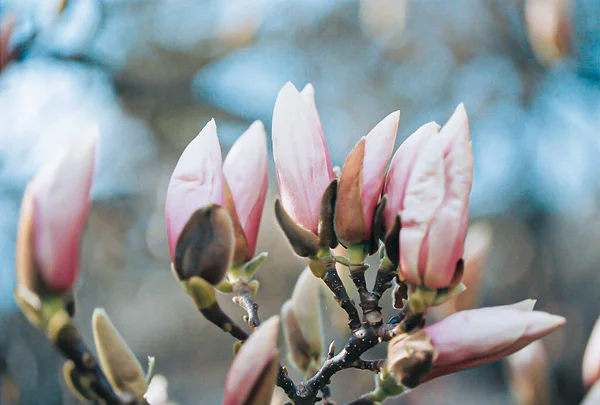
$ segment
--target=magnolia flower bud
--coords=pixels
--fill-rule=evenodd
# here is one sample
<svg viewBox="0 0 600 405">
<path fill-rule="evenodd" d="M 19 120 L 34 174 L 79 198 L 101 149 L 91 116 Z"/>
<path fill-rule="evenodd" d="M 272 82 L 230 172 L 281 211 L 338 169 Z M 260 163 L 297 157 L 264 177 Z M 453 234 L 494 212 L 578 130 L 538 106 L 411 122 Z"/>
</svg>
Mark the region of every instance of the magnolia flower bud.
<svg viewBox="0 0 600 405">
<path fill-rule="evenodd" d="M 430 336 L 422 330 L 408 335 L 400 335 L 391 340 L 388 344 L 388 351 L 386 365 L 387 369 L 394 377 L 396 381 L 407 387 L 411 388 L 417 386 L 423 377 L 430 371 L 432 366 L 438 355 L 436 348 L 432 345 Z"/>
<path fill-rule="evenodd" d="M 234 264 L 248 262 L 254 255 L 261 217 L 263 212 L 268 182 L 267 149 L 265 129 L 261 121 L 255 121 L 248 129 L 233 145 L 226 158 L 223 165 L 223 171 L 226 181 L 227 189 L 225 204 L 233 222 L 236 238 L 234 260 Z"/>
<path fill-rule="evenodd" d="M 540 405 L 550 403 L 550 393 L 547 356 L 542 341 L 535 341 L 513 354 L 507 357 L 510 387 L 519 405 Z"/>
<path fill-rule="evenodd" d="M 366 242 L 371 240 L 374 215 L 384 183 L 384 173 L 392 153 L 397 132 L 400 115 L 398 110 L 389 115 L 373 128 L 370 133 L 359 141 L 347 158 L 341 174 L 336 206 L 335 221 L 335 228 L 337 236 L 346 246 Z"/>
<path fill-rule="evenodd" d="M 242 346 L 236 356 L 228 373 L 225 383 L 223 405 L 269 405 L 273 394 L 278 367 L 278 361 L 277 340 L 279 332 L 279 317 L 272 317 L 259 326 Z"/>
<path fill-rule="evenodd" d="M 589 388 L 593 385 L 600 383 L 600 316 L 594 326 L 586 347 L 583 359 L 583 378 L 585 386 Z"/>
<path fill-rule="evenodd" d="M 313 357 L 310 346 L 302 332 L 294 308 L 293 302 L 290 300 L 285 302 L 281 308 L 281 315 L 283 326 L 284 335 L 289 354 L 289 361 L 301 372 L 306 373 L 313 365 Z"/>
<path fill-rule="evenodd" d="M 437 124 L 428 124 L 422 127 L 412 135 L 402 144 L 392 162 L 385 186 L 384 193 L 387 199 L 383 221 L 388 229 L 393 225 L 396 215 L 400 215 L 401 225 L 399 242 L 400 256 L 400 276 L 413 285 L 422 285 L 433 289 L 449 287 L 454 277 L 458 261 L 462 257 L 468 221 L 469 201 L 473 172 L 473 159 L 466 112 L 462 103 L 437 135 Z"/>
<path fill-rule="evenodd" d="M 426 380 L 493 362 L 516 352 L 532 342 L 545 336 L 563 325 L 567 321 L 562 317 L 538 311 L 527 311 L 518 307 L 505 306 L 478 309 L 459 312 L 448 317 L 439 322 L 429 325 L 423 329 L 431 338 L 431 342 L 439 353 L 439 357 L 434 363 L 432 371 L 424 378 Z"/>
<path fill-rule="evenodd" d="M 314 90 L 310 84 L 300 94 L 292 84 L 287 82 L 278 94 L 273 113 L 273 127 L 272 131 L 273 153 L 281 199 L 282 207 L 298 225 L 316 235 L 318 231 L 318 227 L 322 197 L 326 189 L 334 178 L 332 167 L 320 120 L 314 102 Z"/>
<path fill-rule="evenodd" d="M 224 182 L 222 170 L 221 153 L 215 121 L 211 120 L 189 144 L 182 153 L 174 170 L 168 186 L 166 202 L 166 224 L 169 247 L 172 261 L 175 262 L 175 252 L 181 233 L 193 214 L 199 209 L 212 204 L 222 206 L 224 202 Z"/>
<path fill-rule="evenodd" d="M 68 150 L 43 167 L 28 185 L 22 202 L 16 252 L 16 264 L 18 285 L 37 294 L 56 293 L 62 294 L 73 288 L 78 276 L 80 241 L 84 230 L 89 208 L 89 196 L 94 166 L 97 131 L 92 131 L 70 146 Z"/>
<path fill-rule="evenodd" d="M 137 398 L 142 398 L 147 389 L 144 372 L 139 362 L 110 320 L 104 309 L 96 308 L 93 314 L 92 322 L 95 345 L 98 351 L 98 360 L 111 385 L 115 390 L 132 394 Z"/>
</svg>

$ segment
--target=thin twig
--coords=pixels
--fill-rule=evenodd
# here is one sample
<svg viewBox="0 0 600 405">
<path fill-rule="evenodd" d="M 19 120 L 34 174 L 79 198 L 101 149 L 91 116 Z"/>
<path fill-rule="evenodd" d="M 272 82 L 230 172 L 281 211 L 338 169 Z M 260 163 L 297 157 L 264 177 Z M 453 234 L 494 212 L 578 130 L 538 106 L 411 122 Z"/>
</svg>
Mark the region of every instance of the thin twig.
<svg viewBox="0 0 600 405">
<path fill-rule="evenodd" d="M 339 305 L 345 310 L 348 315 L 349 321 L 349 327 L 353 332 L 361 327 L 360 317 L 356 307 L 350 298 L 337 272 L 334 260 L 330 259 L 325 262 L 326 268 L 326 272 L 322 278 L 327 286 L 333 293 Z"/>
</svg>

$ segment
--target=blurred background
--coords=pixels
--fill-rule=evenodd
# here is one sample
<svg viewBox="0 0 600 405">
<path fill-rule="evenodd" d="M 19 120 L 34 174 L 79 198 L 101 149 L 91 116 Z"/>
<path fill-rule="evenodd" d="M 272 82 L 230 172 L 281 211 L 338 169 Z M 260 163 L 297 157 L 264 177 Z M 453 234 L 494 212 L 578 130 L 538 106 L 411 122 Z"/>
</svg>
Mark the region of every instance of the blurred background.
<svg viewBox="0 0 600 405">
<path fill-rule="evenodd" d="M 0 0 L 0 373 L 0 404 L 38 405 L 76 404 L 60 377 L 61 361 L 42 336 L 21 317 L 13 300 L 15 235 L 20 200 L 26 184 L 38 168 L 80 135 L 89 122 L 99 122 L 101 137 L 92 196 L 94 204 L 84 239 L 77 322 L 88 343 L 92 341 L 90 320 L 93 307 L 104 307 L 139 358 L 156 355 L 158 373 L 168 376 L 170 397 L 179 404 L 220 404 L 233 341 L 203 320 L 172 278 L 164 226 L 164 206 L 167 181 L 181 151 L 211 117 L 215 117 L 224 153 L 253 120 L 261 119 L 269 130 L 276 93 L 287 80 L 300 88 L 311 81 L 334 164 L 341 165 L 354 143 L 392 110 L 402 110 L 398 144 L 425 121 L 445 122 L 458 103 L 464 102 L 470 115 L 475 161 L 471 218 L 482 222 L 491 234 L 478 295 L 472 296 L 470 306 L 505 304 L 537 297 L 537 308 L 566 316 L 569 324 L 545 339 L 549 393 L 529 405 L 579 404 L 585 392 L 581 378 L 581 359 L 586 341 L 600 308 L 600 0 L 205 0 Z M 431 382 L 389 404 L 522 404 L 511 388 L 505 361 Z M 257 247 L 271 254 L 258 276 L 262 286 L 258 298 L 263 319 L 276 313 L 288 297 L 304 264 L 291 253 L 274 221 L 272 207 L 277 191 L 271 166 L 271 185 Z M 349 400 L 372 387 L 372 374 L 349 370 L 335 376 L 332 390 L 336 400 Z M 221 300 L 231 315 L 241 319 L 242 312 L 224 295 Z M 341 345 L 347 331 L 333 327 L 327 334 Z M 324 313 L 336 325 L 336 310 L 326 299 Z"/>
</svg>

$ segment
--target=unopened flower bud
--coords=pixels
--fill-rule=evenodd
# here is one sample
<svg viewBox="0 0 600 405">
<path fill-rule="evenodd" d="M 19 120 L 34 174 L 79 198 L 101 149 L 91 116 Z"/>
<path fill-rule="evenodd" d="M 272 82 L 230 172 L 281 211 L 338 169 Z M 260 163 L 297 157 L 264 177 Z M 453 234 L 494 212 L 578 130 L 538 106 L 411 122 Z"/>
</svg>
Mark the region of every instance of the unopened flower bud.
<svg viewBox="0 0 600 405">
<path fill-rule="evenodd" d="M 462 103 L 438 134 L 436 124 L 428 124 L 422 127 L 401 145 L 392 161 L 384 190 L 387 200 L 385 210 L 385 220 L 386 228 L 390 228 L 398 214 L 401 219 L 401 226 L 399 242 L 400 258 L 399 272 L 402 278 L 413 285 L 423 285 L 431 289 L 448 288 L 455 274 L 457 264 L 463 254 L 465 237 L 468 223 L 469 202 L 473 173 L 473 160 L 467 115 Z"/>
<path fill-rule="evenodd" d="M 213 285 L 217 285 L 224 277 L 232 262 L 234 243 L 233 229 L 230 217 L 224 208 L 214 205 L 210 205 L 195 211 L 181 232 L 175 251 L 174 268 L 180 280 L 186 280 L 194 276 L 202 278 Z"/>
<path fill-rule="evenodd" d="M 243 345 L 237 354 L 228 373 L 225 383 L 223 405 L 270 405 L 274 389 L 279 366 L 278 361 L 277 341 L 279 333 L 280 317 L 272 317 L 263 323 L 257 328 Z"/>
<path fill-rule="evenodd" d="M 103 309 L 98 308 L 94 310 L 92 322 L 95 343 L 98 353 L 98 360 L 111 385 L 115 390 L 132 394 L 137 398 L 142 398 L 147 389 L 144 372 L 139 362 L 110 320 L 107 314 Z"/>
<path fill-rule="evenodd" d="M 311 349 L 301 330 L 296 314 L 295 314 L 293 302 L 290 300 L 283 304 L 281 311 L 284 335 L 288 350 L 289 356 L 289 361 L 301 372 L 306 373 L 313 364 L 313 357 L 311 353 Z"/>
<path fill-rule="evenodd" d="M 403 385 L 410 388 L 417 386 L 423 377 L 431 370 L 432 366 L 438 355 L 437 351 L 431 342 L 431 337 L 421 330 L 407 335 L 400 335 L 391 340 L 388 344 L 388 352 L 386 365 L 387 369 L 394 377 L 399 382 Z"/>
<path fill-rule="evenodd" d="M 66 293 L 75 286 L 79 270 L 79 256 L 80 242 L 85 226 L 89 209 L 89 195 L 94 167 L 97 132 L 95 128 L 71 145 L 65 152 L 43 167 L 29 184 L 22 201 L 16 253 L 17 282 L 19 286 L 40 295 Z"/>
<path fill-rule="evenodd" d="M 434 378 L 496 361 L 518 351 L 532 342 L 541 338 L 562 326 L 567 321 L 562 317 L 538 311 L 528 311 L 520 307 L 503 306 L 457 312 L 439 322 L 426 326 L 423 331 L 431 336 L 431 341 L 439 353 L 432 370 L 424 379 L 429 380 Z"/>
<path fill-rule="evenodd" d="M 347 158 L 341 174 L 336 206 L 335 228 L 338 238 L 347 246 L 371 241 L 374 215 L 384 183 L 384 173 L 392 153 L 397 132 L 400 112 L 396 111 L 385 118 L 365 137 L 359 141 Z"/>
</svg>

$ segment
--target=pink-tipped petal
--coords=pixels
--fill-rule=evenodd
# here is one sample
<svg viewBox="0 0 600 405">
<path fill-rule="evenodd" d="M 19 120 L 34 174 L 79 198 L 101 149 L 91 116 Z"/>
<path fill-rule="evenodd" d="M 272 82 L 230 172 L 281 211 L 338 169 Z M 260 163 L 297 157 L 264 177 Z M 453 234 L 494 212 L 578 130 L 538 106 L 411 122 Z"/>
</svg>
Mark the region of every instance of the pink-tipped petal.
<svg viewBox="0 0 600 405">
<path fill-rule="evenodd" d="M 295 221 L 308 230 L 317 233 L 321 199 L 324 191 L 334 177 L 327 147 L 324 142 L 322 127 L 314 103 L 306 102 L 310 97 L 310 87 L 305 96 L 301 95 L 289 81 L 280 91 L 277 98 L 273 114 L 273 127 L 272 132 L 273 152 L 282 205 L 287 212 Z"/>
<path fill-rule="evenodd" d="M 365 240 L 370 239 L 374 212 L 379 200 L 382 190 L 384 182 L 384 174 L 393 151 L 400 117 L 400 111 L 395 111 L 386 117 L 371 130 L 365 139 L 365 149 L 362 178 L 363 179 L 361 201 L 363 209 L 363 216 L 365 224 Z"/>
<path fill-rule="evenodd" d="M 431 222 L 444 198 L 445 190 L 445 179 L 444 174 L 443 151 L 435 136 L 423 148 L 416 161 L 406 189 L 404 204 L 404 209 L 401 213 L 400 250 L 401 262 L 400 270 L 402 274 L 410 283 L 418 284 L 422 282 L 421 270 L 424 268 L 428 250 L 425 243 Z"/>
<path fill-rule="evenodd" d="M 461 103 L 449 120 L 440 131 L 438 139 L 442 144 L 444 153 L 445 193 L 444 198 L 431 223 L 428 237 L 429 249 L 424 280 L 425 285 L 432 288 L 441 288 L 446 287 L 452 278 L 457 262 L 463 255 L 465 239 L 468 225 L 469 201 L 473 175 L 473 158 L 469 131 L 468 118 L 464 107 Z"/>
<path fill-rule="evenodd" d="M 279 332 L 280 320 L 278 316 L 274 316 L 264 322 L 256 329 L 242 346 L 236 356 L 227 375 L 224 390 L 224 400 L 223 405 L 245 405 L 248 398 L 251 394 L 266 367 L 277 357 L 277 343 Z"/>
<path fill-rule="evenodd" d="M 586 347 L 583 359 L 583 366 L 582 368 L 584 384 L 588 387 L 600 383 L 600 318 L 598 318 L 592 331 Z"/>
<path fill-rule="evenodd" d="M 266 134 L 262 122 L 256 120 L 248 129 L 233 145 L 226 158 L 223 165 L 223 172 L 228 184 L 235 205 L 235 209 L 244 232 L 248 246 L 250 258 L 254 254 L 258 232 L 264 206 L 268 182 L 268 171 Z"/>
<path fill-rule="evenodd" d="M 429 379 L 492 362 L 511 354 L 562 326 L 567 321 L 562 317 L 538 311 L 525 311 L 503 307 L 494 307 L 459 312 L 448 317 L 441 321 L 428 326 L 424 329 L 431 337 L 433 343 L 439 354 Z"/>
<path fill-rule="evenodd" d="M 174 257 L 175 248 L 180 234 L 192 214 L 200 208 L 209 204 L 222 205 L 224 200 L 223 189 L 223 178 L 221 156 L 221 151 L 217 135 L 217 128 L 214 120 L 210 120 L 195 138 L 188 145 L 183 152 L 174 170 L 168 186 L 166 202 L 166 211 L 167 233 L 171 258 Z"/>
<path fill-rule="evenodd" d="M 98 130 L 95 126 L 69 147 L 65 152 L 42 168 L 31 182 L 28 190 L 32 195 L 34 203 L 34 255 L 44 281 L 52 291 L 63 292 L 74 286 L 78 275 L 80 240 L 84 230 L 89 209 L 89 194 L 93 176 Z"/>
<path fill-rule="evenodd" d="M 420 127 L 402 143 L 394 155 L 391 162 L 386 178 L 383 194 L 387 196 L 387 201 L 384 213 L 384 221 L 386 229 L 392 228 L 397 214 L 404 209 L 404 201 L 405 193 L 409 178 L 418 155 L 422 148 L 429 140 L 433 136 L 439 131 L 440 127 L 436 122 L 430 122 Z"/>
</svg>

